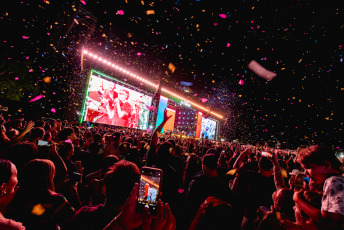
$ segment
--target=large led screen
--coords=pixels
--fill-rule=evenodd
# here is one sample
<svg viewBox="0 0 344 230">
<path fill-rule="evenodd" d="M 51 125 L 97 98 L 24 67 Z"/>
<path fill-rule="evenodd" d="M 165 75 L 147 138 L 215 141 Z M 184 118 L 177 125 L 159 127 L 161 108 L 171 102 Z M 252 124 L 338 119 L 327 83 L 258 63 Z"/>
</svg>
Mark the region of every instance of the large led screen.
<svg viewBox="0 0 344 230">
<path fill-rule="evenodd" d="M 216 124 L 217 122 L 213 120 L 207 118 L 203 118 L 202 120 L 201 131 L 201 136 L 203 136 L 203 138 L 208 137 L 208 139 L 213 140 L 215 138 L 216 128 Z"/>
<path fill-rule="evenodd" d="M 84 121 L 127 127 L 145 130 L 148 128 L 149 112 L 146 106 L 151 106 L 152 97 L 133 90 L 100 77 L 96 75 L 92 72 L 89 83 L 85 103 L 86 103 L 86 107 L 84 115 Z"/>
</svg>

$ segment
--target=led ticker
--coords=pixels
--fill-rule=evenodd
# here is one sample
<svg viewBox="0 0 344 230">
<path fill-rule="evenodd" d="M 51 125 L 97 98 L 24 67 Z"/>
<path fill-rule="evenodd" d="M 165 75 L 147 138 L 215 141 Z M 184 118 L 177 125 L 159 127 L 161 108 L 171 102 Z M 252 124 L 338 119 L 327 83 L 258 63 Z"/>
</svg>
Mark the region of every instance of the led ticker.
<svg viewBox="0 0 344 230">
<path fill-rule="evenodd" d="M 114 69 L 123 73 L 146 84 L 157 89 L 158 85 L 140 76 L 129 71 L 124 68 L 113 63 L 104 58 L 103 58 L 84 49 L 83 54 L 88 56 L 101 63 L 113 68 Z M 165 88 L 162 88 L 161 91 L 165 93 L 175 97 L 183 101 L 188 103 L 193 106 L 199 109 L 207 112 L 209 108 L 206 108 L 183 97 Z M 217 113 L 210 111 L 210 114 L 218 118 L 223 119 L 223 116 Z"/>
</svg>

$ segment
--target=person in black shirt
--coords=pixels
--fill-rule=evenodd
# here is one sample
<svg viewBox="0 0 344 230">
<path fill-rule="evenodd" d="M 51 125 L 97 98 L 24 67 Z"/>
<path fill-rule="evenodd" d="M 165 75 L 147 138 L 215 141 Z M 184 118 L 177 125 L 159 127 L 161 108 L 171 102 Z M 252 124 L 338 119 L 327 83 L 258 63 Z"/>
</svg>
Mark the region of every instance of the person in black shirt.
<svg viewBox="0 0 344 230">
<path fill-rule="evenodd" d="M 254 221 L 257 216 L 257 210 L 262 206 L 269 208 L 273 204 L 272 199 L 272 195 L 276 189 L 274 182 L 274 178 L 272 172 L 273 166 L 271 162 L 268 158 L 261 156 L 258 162 L 256 161 L 249 162 L 242 166 L 238 171 L 237 177 L 235 179 L 232 187 L 233 197 L 233 206 L 237 211 L 239 215 L 238 221 L 242 220 L 242 229 L 254 229 Z"/>
<path fill-rule="evenodd" d="M 231 192 L 227 184 L 218 176 L 217 171 L 218 164 L 217 163 L 218 159 L 215 155 L 210 153 L 211 154 L 205 154 L 202 158 L 202 171 L 194 176 L 190 183 L 188 191 L 186 195 L 185 200 L 186 210 L 189 215 L 189 220 L 193 219 L 198 209 L 204 200 L 209 196 L 217 197 L 227 202 L 231 200 Z"/>
</svg>

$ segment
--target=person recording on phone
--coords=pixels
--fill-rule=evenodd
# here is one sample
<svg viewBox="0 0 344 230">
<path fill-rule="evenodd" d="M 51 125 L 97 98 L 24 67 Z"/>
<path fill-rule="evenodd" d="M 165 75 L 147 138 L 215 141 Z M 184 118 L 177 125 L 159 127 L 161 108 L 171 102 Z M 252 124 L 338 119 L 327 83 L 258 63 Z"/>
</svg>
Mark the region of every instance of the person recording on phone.
<svg viewBox="0 0 344 230">
<path fill-rule="evenodd" d="M 72 219 L 71 226 L 67 229 L 83 229 L 102 230 L 122 211 L 123 207 L 133 188 L 135 184 L 139 182 L 140 175 L 140 171 L 138 167 L 133 163 L 125 160 L 121 160 L 113 165 L 111 169 L 104 175 L 104 189 L 106 198 L 104 204 L 94 205 L 90 205 L 82 207 L 76 212 Z"/>
</svg>

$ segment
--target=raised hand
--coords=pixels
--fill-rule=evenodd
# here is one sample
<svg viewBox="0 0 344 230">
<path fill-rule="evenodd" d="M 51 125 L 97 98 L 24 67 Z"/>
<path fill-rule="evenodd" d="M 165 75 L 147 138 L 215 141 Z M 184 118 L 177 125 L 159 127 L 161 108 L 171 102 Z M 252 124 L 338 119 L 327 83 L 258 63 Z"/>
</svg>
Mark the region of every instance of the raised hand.
<svg viewBox="0 0 344 230">
<path fill-rule="evenodd" d="M 164 112 L 164 121 L 167 121 L 170 117 L 171 119 L 172 115 L 168 116 L 167 113 L 167 109 L 165 109 Z"/>
<path fill-rule="evenodd" d="M 149 216 L 148 212 L 148 208 L 145 208 L 144 210 L 142 224 L 142 229 L 145 230 L 172 230 L 176 229 L 176 223 L 175 219 L 172 214 L 170 208 L 168 204 L 164 204 L 160 201 L 158 202 L 157 213 L 157 217 L 153 219 Z"/>
<path fill-rule="evenodd" d="M 23 131 L 24 133 L 28 133 L 30 130 L 34 128 L 35 123 L 33 121 L 29 121 L 27 125 L 25 127 Z"/>
</svg>

